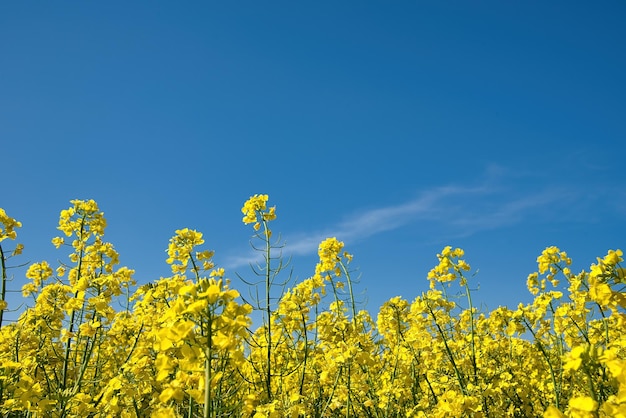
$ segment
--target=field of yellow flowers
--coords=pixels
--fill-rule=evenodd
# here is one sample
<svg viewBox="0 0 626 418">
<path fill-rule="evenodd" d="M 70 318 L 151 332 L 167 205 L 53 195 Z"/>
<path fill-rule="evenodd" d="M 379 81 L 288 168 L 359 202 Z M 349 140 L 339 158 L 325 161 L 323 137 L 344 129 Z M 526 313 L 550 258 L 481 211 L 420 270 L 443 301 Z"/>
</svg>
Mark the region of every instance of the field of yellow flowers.
<svg viewBox="0 0 626 418">
<path fill-rule="evenodd" d="M 276 218 L 275 207 L 268 207 L 268 195 L 255 195 L 243 204 L 243 223 L 252 224 L 254 247 L 264 256 L 251 290 L 255 300 L 244 300 L 225 277 L 225 271 L 212 262 L 213 252 L 203 248 L 203 234 L 187 229 L 177 230 L 166 250 L 173 275 L 137 287 L 130 269 L 120 266 L 114 246 L 104 240 L 106 220 L 95 202 L 74 200 L 60 215 L 60 236 L 51 239 L 66 261 L 53 267 L 46 260 L 29 265 L 22 294 L 31 301 L 16 322 L 1 321 L 6 310 L 7 272 L 24 247 L 16 241 L 20 222 L 0 210 L 0 256 L 2 279 L 0 307 L 0 415 L 4 417 L 418 417 L 626 417 L 626 274 L 621 250 L 610 250 L 586 271 L 572 272 L 567 254 L 552 246 L 538 256 L 538 270 L 528 276 L 527 286 L 535 300 L 530 304 L 482 312 L 473 306 L 464 251 L 446 246 L 437 256 L 438 264 L 429 272 L 430 290 L 411 301 L 396 297 L 383 304 L 375 319 L 355 304 L 349 265 L 352 257 L 335 237 L 319 244 L 319 261 L 309 279 L 286 287 L 278 280 L 283 263 L 269 224 Z M 260 325 L 252 328 L 252 314 L 262 318 Z"/>
</svg>

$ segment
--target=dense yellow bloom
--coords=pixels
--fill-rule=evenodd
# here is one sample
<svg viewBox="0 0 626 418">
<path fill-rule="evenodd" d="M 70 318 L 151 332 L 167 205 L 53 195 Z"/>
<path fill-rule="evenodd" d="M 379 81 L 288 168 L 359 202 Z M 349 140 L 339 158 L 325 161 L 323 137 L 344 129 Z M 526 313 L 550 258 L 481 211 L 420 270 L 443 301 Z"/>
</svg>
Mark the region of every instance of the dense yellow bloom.
<svg viewBox="0 0 626 418">
<path fill-rule="evenodd" d="M 560 410 L 555 407 L 551 405 L 548 408 L 543 414 L 543 418 L 565 418 L 565 416 Z"/>
<path fill-rule="evenodd" d="M 573 398 L 569 401 L 570 413 L 572 417 L 590 417 L 590 418 L 595 416 L 594 412 L 598 409 L 598 402 L 589 396 L 581 396 L 579 397 Z"/>
<path fill-rule="evenodd" d="M 81 416 L 158 417 L 232 416 L 253 417 L 351 416 L 454 417 L 520 416 L 569 417 L 626 417 L 626 301 L 622 250 L 610 250 L 587 270 L 574 275 L 567 252 L 548 246 L 537 259 L 537 270 L 526 277 L 533 301 L 510 308 L 501 306 L 489 312 L 471 305 L 471 290 L 464 275 L 470 268 L 462 249 L 446 246 L 437 257 L 438 264 L 426 275 L 432 287 L 412 299 L 395 296 L 381 305 L 375 323 L 368 312 L 357 308 L 348 264 L 352 259 L 336 236 L 322 241 L 318 249 L 319 261 L 308 278 L 267 294 L 267 300 L 257 298 L 257 314 L 230 283 L 224 269 L 213 264 L 213 251 L 202 249 L 204 235 L 188 228 L 177 230 L 166 248 L 173 275 L 134 287 L 133 270 L 119 266 L 119 257 L 112 244 L 104 241 L 105 218 L 94 201 L 76 201 L 60 215 L 59 228 L 66 236 L 52 239 L 56 248 L 69 253 L 66 261 L 54 267 L 44 261 L 29 265 L 23 292 L 35 297 L 16 322 L 0 326 L 0 415 L 16 417 Z M 253 195 L 244 205 L 244 222 L 263 226 L 265 233 L 254 236 L 269 244 L 268 222 L 275 218 L 275 208 L 267 208 L 268 195 Z M 11 233 L 4 212 L 0 212 L 1 233 L 12 240 L 17 223 L 14 219 Z M 268 262 L 268 276 L 278 270 Z M 270 244 L 264 255 L 271 261 Z M 0 299 L 0 310 L 6 309 L 6 302 Z M 253 315 L 258 328 L 251 329 Z M 266 315 L 256 319 L 259 310 Z"/>
<path fill-rule="evenodd" d="M 575 371 L 579 369 L 583 361 L 583 357 L 588 347 L 580 346 L 576 346 L 566 355 L 565 359 L 564 370 L 571 370 Z"/>
<path fill-rule="evenodd" d="M 43 262 L 31 264 L 28 269 L 26 273 L 26 278 L 30 279 L 32 282 L 27 284 L 23 286 L 22 290 L 24 297 L 36 292 L 41 287 L 44 282 L 52 277 L 53 271 L 49 264 L 45 261 Z"/>
</svg>

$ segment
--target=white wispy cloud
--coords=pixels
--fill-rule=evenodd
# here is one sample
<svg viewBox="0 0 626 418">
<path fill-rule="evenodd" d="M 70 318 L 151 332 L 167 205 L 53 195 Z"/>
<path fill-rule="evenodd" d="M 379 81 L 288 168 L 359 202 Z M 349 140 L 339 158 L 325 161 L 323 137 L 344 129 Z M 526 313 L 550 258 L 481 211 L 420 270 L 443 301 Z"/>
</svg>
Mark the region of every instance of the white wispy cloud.
<svg viewBox="0 0 626 418">
<path fill-rule="evenodd" d="M 422 193 L 415 198 L 399 205 L 391 206 L 369 210 L 353 216 L 348 220 L 341 223 L 336 227 L 336 234 L 345 239 L 362 239 L 379 233 L 396 229 L 404 225 L 421 220 L 439 220 L 446 209 L 446 201 L 450 199 L 489 194 L 490 190 L 483 187 L 466 188 L 458 187 L 440 187 Z"/>
<path fill-rule="evenodd" d="M 581 217 L 590 215 L 588 208 L 616 194 L 615 189 L 595 190 L 593 197 L 587 188 L 573 184 L 567 186 L 546 184 L 542 181 L 527 181 L 531 176 L 494 164 L 488 168 L 482 183 L 477 186 L 452 186 L 438 187 L 423 191 L 413 198 L 398 204 L 355 211 L 324 230 L 291 232 L 283 236 L 286 247 L 283 255 L 305 255 L 314 254 L 322 240 L 334 236 L 343 241 L 353 243 L 376 235 L 421 222 L 428 226 L 435 226 L 449 237 L 466 237 L 480 232 L 509 226 L 529 221 L 562 221 L 564 217 L 569 217 L 571 221 L 580 221 Z M 259 261 L 259 254 L 252 251 L 248 256 L 230 258 L 226 264 L 233 269 Z M 615 206 L 618 212 L 624 208 Z"/>
<path fill-rule="evenodd" d="M 335 236 L 342 240 L 354 241 L 370 237 L 380 233 L 397 229 L 407 224 L 422 220 L 439 221 L 444 212 L 448 211 L 446 200 L 457 198 L 488 194 L 492 192 L 486 187 L 441 187 L 421 193 L 415 198 L 397 205 L 376 208 L 354 213 L 347 219 L 325 230 L 295 233 L 285 236 L 284 241 L 287 245 L 286 254 L 297 255 L 304 255 L 316 252 L 320 242 L 329 237 Z M 235 268 L 259 262 L 259 254 L 253 251 L 247 256 L 229 257 L 225 264 L 230 268 Z"/>
<path fill-rule="evenodd" d="M 518 194 L 507 192 L 494 193 L 494 201 L 484 207 L 480 202 L 474 202 L 470 205 L 463 206 L 463 211 L 457 211 L 457 216 L 448 220 L 450 226 L 454 227 L 457 236 L 467 236 L 483 230 L 488 230 L 515 224 L 521 222 L 532 216 L 537 217 L 544 209 L 573 202 L 577 198 L 570 189 L 550 188 L 544 190 Z M 547 216 L 552 216 L 549 210 Z"/>
</svg>

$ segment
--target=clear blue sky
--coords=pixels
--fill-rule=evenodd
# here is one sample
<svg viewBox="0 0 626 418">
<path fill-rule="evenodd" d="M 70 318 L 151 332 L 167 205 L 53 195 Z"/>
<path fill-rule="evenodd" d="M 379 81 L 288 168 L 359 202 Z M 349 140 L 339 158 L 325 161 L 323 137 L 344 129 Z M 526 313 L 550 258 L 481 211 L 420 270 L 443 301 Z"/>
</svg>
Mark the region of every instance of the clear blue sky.
<svg viewBox="0 0 626 418">
<path fill-rule="evenodd" d="M 249 277 L 251 227 L 241 224 L 241 205 L 252 193 L 268 194 L 279 215 L 273 229 L 283 235 L 286 255 L 293 254 L 294 276 L 302 280 L 314 272 L 317 242 L 330 235 L 344 241 L 361 278 L 361 298 L 374 313 L 383 301 L 399 294 L 410 300 L 428 288 L 426 276 L 444 245 L 461 246 L 477 275 L 472 282 L 481 289 L 474 298 L 489 308 L 530 300 L 525 288 L 526 276 L 536 268 L 535 259 L 546 246 L 557 245 L 571 254 L 577 272 L 611 249 L 626 248 L 626 191 L 625 187 L 626 95 L 626 4 L 622 2 L 536 1 L 364 2 L 358 1 L 87 2 L 5 1 L 0 6 L 0 206 L 23 223 L 18 239 L 27 247 L 18 262 L 65 259 L 49 242 L 57 233 L 58 214 L 73 199 L 96 199 L 109 221 L 107 235 L 141 284 L 169 274 L 164 250 L 175 229 L 187 227 L 202 231 L 215 258 L 242 291 L 234 273 Z M 16 269 L 13 288 L 21 288 L 23 273 Z"/>
</svg>

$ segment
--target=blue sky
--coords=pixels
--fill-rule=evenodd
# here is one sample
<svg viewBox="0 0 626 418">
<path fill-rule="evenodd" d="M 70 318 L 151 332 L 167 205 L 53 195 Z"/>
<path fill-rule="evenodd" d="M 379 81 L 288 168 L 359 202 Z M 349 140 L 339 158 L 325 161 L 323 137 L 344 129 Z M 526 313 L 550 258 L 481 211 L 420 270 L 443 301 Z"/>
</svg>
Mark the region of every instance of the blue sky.
<svg viewBox="0 0 626 418">
<path fill-rule="evenodd" d="M 473 298 L 489 309 L 531 300 L 525 289 L 525 277 L 536 268 L 535 259 L 546 246 L 557 245 L 572 255 L 577 272 L 611 249 L 625 248 L 626 202 L 624 159 L 626 132 L 626 56 L 624 50 L 626 7 L 623 2 L 456 2 L 251 2 L 34 2 L 3 2 L 0 6 L 0 131 L 2 180 L 0 206 L 23 223 L 18 239 L 27 247 L 18 262 L 65 259 L 49 242 L 57 233 L 58 214 L 73 199 L 96 199 L 108 220 L 107 238 L 120 251 L 122 264 L 134 269 L 140 284 L 169 274 L 164 251 L 175 229 L 187 227 L 201 231 L 236 288 L 246 293 L 236 274 L 249 277 L 251 227 L 241 224 L 241 204 L 253 193 L 269 194 L 278 216 L 273 231 L 281 233 L 297 279 L 307 278 L 315 270 L 317 244 L 327 236 L 337 236 L 353 254 L 360 299 L 374 314 L 382 302 L 398 294 L 410 300 L 428 288 L 426 276 L 444 245 L 461 246 L 477 275 L 471 282 L 480 289 Z M 21 288 L 23 272 L 15 268 L 13 289 Z"/>
</svg>

